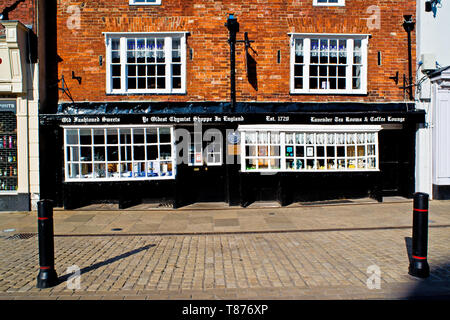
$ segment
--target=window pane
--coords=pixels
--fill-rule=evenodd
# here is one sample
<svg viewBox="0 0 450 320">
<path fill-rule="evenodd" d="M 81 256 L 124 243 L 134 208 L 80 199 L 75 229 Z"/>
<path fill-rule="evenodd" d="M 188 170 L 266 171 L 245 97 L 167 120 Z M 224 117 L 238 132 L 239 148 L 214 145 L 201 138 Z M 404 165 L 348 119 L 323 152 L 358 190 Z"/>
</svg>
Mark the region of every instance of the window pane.
<svg viewBox="0 0 450 320">
<path fill-rule="evenodd" d="M 66 133 L 66 143 L 69 144 L 78 144 L 78 130 L 74 129 L 76 130 L 67 130 Z"/>
<path fill-rule="evenodd" d="M 120 135 L 120 143 L 123 144 L 131 144 L 131 129 L 121 129 L 123 128 L 119 129 Z"/>
<path fill-rule="evenodd" d="M 85 145 L 90 145 L 92 144 L 91 133 L 91 129 L 80 129 L 80 144 Z"/>
<path fill-rule="evenodd" d="M 118 51 L 112 51 L 111 54 L 111 59 L 112 63 L 120 63 L 120 52 Z"/>
<path fill-rule="evenodd" d="M 160 143 L 170 143 L 171 141 L 170 128 L 160 128 Z"/>
<path fill-rule="evenodd" d="M 294 85 L 295 89 L 302 89 L 303 87 L 303 79 L 301 78 L 295 78 L 294 81 Z"/>
<path fill-rule="evenodd" d="M 83 161 L 92 161 L 92 148 L 90 147 L 81 147 L 80 150 L 80 160 Z"/>
<path fill-rule="evenodd" d="M 107 149 L 107 160 L 110 161 L 117 161 L 119 160 L 119 156 L 118 151 L 119 150 L 117 146 L 108 146 Z"/>
<path fill-rule="evenodd" d="M 136 78 L 128 78 L 128 89 L 136 89 L 137 87 Z"/>
<path fill-rule="evenodd" d="M 176 76 L 180 76 L 181 74 L 181 65 L 177 64 L 173 64 L 175 65 L 172 65 L 172 75 Z"/>
<path fill-rule="evenodd" d="M 166 85 L 165 81 L 167 80 L 163 77 L 158 77 L 157 80 L 157 88 L 160 89 L 165 89 Z"/>
<path fill-rule="evenodd" d="M 107 129 L 107 144 L 118 144 L 118 133 L 117 129 Z"/>
<path fill-rule="evenodd" d="M 147 146 L 147 160 L 157 160 L 159 156 L 158 155 L 158 149 L 157 145 L 150 145 L 152 146 Z"/>
<path fill-rule="evenodd" d="M 144 139 L 144 129 L 142 128 L 136 128 L 134 129 L 133 130 L 133 143 L 136 144 L 143 144 L 145 142 Z"/>
<path fill-rule="evenodd" d="M 134 160 L 145 160 L 145 147 L 143 146 L 134 146 L 134 151 L 133 149 L 134 155 Z"/>
<path fill-rule="evenodd" d="M 181 78 L 179 77 L 173 77 L 172 82 L 172 87 L 175 89 L 180 89 L 181 87 Z"/>
</svg>

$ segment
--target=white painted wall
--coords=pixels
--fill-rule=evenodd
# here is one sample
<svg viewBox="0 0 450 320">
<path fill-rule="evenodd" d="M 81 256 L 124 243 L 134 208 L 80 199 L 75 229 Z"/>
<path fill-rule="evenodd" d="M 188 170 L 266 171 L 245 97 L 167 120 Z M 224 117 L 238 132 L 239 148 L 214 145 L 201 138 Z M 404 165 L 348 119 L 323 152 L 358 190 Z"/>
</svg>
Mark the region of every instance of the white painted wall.
<svg viewBox="0 0 450 320">
<path fill-rule="evenodd" d="M 417 52 L 418 58 L 420 58 L 420 54 L 425 53 L 434 53 L 439 64 L 444 67 L 450 65 L 450 0 L 441 0 L 441 7 L 438 5 L 436 17 L 433 17 L 433 12 L 425 12 L 425 0 L 417 0 L 416 26 Z"/>
<path fill-rule="evenodd" d="M 450 66 L 450 0 L 442 0 L 437 9 L 435 18 L 432 12 L 425 12 L 425 0 L 417 0 L 416 25 L 416 60 L 418 64 L 421 60 L 421 54 L 433 54 L 441 67 Z M 432 199 L 433 172 L 435 174 L 437 169 L 433 168 L 434 159 L 433 142 L 434 114 L 436 111 L 436 101 L 432 101 L 432 87 L 429 79 L 421 72 L 421 68 L 419 68 L 417 73 L 416 82 L 421 84 L 416 88 L 416 108 L 426 110 L 426 124 L 418 129 L 416 136 L 416 192 L 423 192 L 428 193 Z"/>
</svg>

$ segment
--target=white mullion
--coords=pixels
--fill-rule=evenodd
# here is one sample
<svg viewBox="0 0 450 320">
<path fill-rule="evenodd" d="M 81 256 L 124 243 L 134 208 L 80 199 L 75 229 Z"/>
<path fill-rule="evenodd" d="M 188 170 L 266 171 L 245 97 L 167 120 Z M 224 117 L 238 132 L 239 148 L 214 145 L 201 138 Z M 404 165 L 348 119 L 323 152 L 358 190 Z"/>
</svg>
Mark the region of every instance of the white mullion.
<svg viewBox="0 0 450 320">
<path fill-rule="evenodd" d="M 145 173 L 145 177 L 147 177 L 148 169 L 148 161 L 149 163 L 147 152 L 147 128 L 143 128 L 144 136 L 144 155 L 145 163 L 144 167 Z"/>
<path fill-rule="evenodd" d="M 180 39 L 180 49 L 181 65 L 181 90 L 182 92 L 186 92 L 186 75 L 187 63 L 187 59 L 186 55 L 187 45 L 186 41 L 187 41 L 186 37 L 183 33 L 183 35 Z"/>
<path fill-rule="evenodd" d="M 290 37 L 290 90 L 291 92 L 295 92 L 295 54 L 296 56 L 295 47 L 295 38 L 292 34 Z"/>
<path fill-rule="evenodd" d="M 64 144 L 64 152 L 65 170 L 65 179 L 67 182 L 68 178 L 68 169 L 70 165 L 72 163 L 72 159 L 70 159 L 70 161 L 68 161 L 67 156 L 67 147 L 68 149 L 67 142 L 67 129 L 64 129 L 64 138 L 63 136 Z M 72 153 L 73 153 L 71 150 L 71 158 L 73 158 L 73 157 Z M 68 163 L 70 162 L 70 164 Z"/>
<path fill-rule="evenodd" d="M 345 91 L 347 92 L 351 92 L 352 90 L 352 84 L 353 74 L 352 69 L 353 69 L 354 39 L 352 38 L 348 38 L 346 42 L 347 42 L 347 47 L 346 45 L 347 51 L 347 57 L 346 78 L 346 87 Z"/>
<path fill-rule="evenodd" d="M 176 149 L 174 133 L 174 128 L 172 127 L 170 127 L 171 143 L 171 153 L 172 171 L 172 177 L 175 177 L 176 175 L 176 163 L 175 159 Z"/>
<path fill-rule="evenodd" d="M 309 91 L 309 87 L 310 81 L 309 76 L 310 78 L 310 51 L 311 43 L 310 38 L 303 38 L 303 52 L 304 56 L 303 63 L 304 61 L 303 75 L 304 79 L 303 86 L 303 90 L 308 91 Z"/>
<path fill-rule="evenodd" d="M 286 158 L 285 153 L 286 155 L 285 148 L 285 133 L 284 131 L 280 131 L 280 138 L 279 136 L 280 142 L 280 170 L 285 171 L 286 169 Z"/>
<path fill-rule="evenodd" d="M 172 37 L 168 36 L 164 38 L 164 45 L 165 63 L 165 67 L 166 71 L 165 76 L 166 89 L 164 89 L 168 92 L 172 92 Z"/>
<path fill-rule="evenodd" d="M 119 174 L 119 178 L 122 178 L 122 166 L 121 147 L 121 141 L 120 137 L 121 129 L 119 128 L 117 129 L 118 147 L 118 158 Z"/>
<path fill-rule="evenodd" d="M 106 57 L 105 57 L 107 69 L 106 67 L 106 90 L 107 94 L 112 92 L 112 70 L 111 72 L 112 64 L 112 39 L 110 38 L 106 38 Z"/>
<path fill-rule="evenodd" d="M 241 131 L 240 136 L 241 134 L 241 143 L 240 147 L 241 159 L 241 172 L 245 172 L 246 171 L 246 167 L 245 166 L 248 155 L 245 152 L 247 144 L 246 143 L 246 131 Z"/>
<path fill-rule="evenodd" d="M 157 142 L 156 140 L 157 147 L 157 151 L 158 153 L 156 162 L 158 166 L 158 171 L 160 178 L 161 176 L 161 163 L 160 146 L 160 127 L 158 127 L 156 128 L 157 136 Z"/>
<path fill-rule="evenodd" d="M 361 86 L 360 90 L 363 90 L 364 93 L 368 92 L 367 91 L 367 81 L 368 75 L 367 77 L 368 69 L 368 39 L 367 37 L 361 40 L 361 64 L 362 64 L 361 68 L 361 72 L 360 76 Z"/>
<path fill-rule="evenodd" d="M 78 144 L 77 142 L 78 150 L 78 162 L 79 176 L 81 179 L 81 168 L 82 164 L 81 161 L 81 148 L 80 133 L 80 129 L 77 129 L 77 134 Z"/>
<path fill-rule="evenodd" d="M 125 37 L 121 37 L 120 40 L 120 57 L 121 75 L 121 79 L 120 77 L 121 83 L 121 87 L 120 92 L 127 92 L 128 90 L 127 85 L 127 81 L 126 80 L 128 76 L 127 73 L 127 66 L 126 68 L 127 60 L 127 48 L 128 50 L 127 43 L 127 38 Z M 134 41 L 137 41 L 134 39 L 133 37 Z"/>
<path fill-rule="evenodd" d="M 375 134 L 374 132 L 375 138 L 375 154 L 376 164 L 375 169 L 379 169 L 379 154 L 378 150 L 379 146 L 378 136 L 378 132 L 376 132 Z"/>
</svg>

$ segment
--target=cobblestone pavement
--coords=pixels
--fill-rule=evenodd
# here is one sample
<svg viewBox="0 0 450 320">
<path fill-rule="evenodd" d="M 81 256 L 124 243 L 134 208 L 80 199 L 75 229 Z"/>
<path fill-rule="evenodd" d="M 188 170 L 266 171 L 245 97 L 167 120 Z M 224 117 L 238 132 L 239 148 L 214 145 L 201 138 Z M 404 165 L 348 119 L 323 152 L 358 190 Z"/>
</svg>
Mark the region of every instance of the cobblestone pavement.
<svg viewBox="0 0 450 320">
<path fill-rule="evenodd" d="M 326 206 L 307 208 L 233 209 L 225 210 L 121 212 L 91 211 L 55 211 L 55 267 L 61 283 L 50 289 L 36 289 L 38 269 L 38 243 L 36 233 L 36 213 L 0 213 L 0 299 L 179 299 L 403 299 L 434 296 L 450 299 L 450 201 L 433 201 L 430 205 L 429 247 L 428 258 L 432 275 L 425 280 L 408 276 L 408 251 L 411 241 L 412 203 Z M 381 271 L 380 289 L 368 289 L 367 282 L 371 274 L 366 269 L 375 264 Z M 79 266 L 81 275 L 79 289 L 68 289 L 68 284 L 75 283 L 66 269 L 73 265 Z M 12 236 L 21 232 L 32 232 L 21 239 Z M 114 234 L 113 228 L 122 229 Z"/>
</svg>

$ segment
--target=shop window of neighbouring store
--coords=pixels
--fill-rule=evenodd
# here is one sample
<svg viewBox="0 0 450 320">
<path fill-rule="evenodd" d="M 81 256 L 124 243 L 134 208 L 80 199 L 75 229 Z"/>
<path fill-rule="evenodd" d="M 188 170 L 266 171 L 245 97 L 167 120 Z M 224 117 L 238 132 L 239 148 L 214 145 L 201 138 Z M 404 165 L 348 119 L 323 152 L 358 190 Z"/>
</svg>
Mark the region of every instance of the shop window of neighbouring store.
<svg viewBox="0 0 450 320">
<path fill-rule="evenodd" d="M 334 171 L 379 171 L 378 150 L 378 126 L 346 127 L 313 127 L 301 126 L 287 127 L 241 126 L 239 130 L 242 134 L 241 154 L 242 154 L 241 170 L 247 172 L 258 171 L 311 172 Z"/>
<path fill-rule="evenodd" d="M 16 191 L 18 187 L 17 160 L 17 127 L 16 116 L 14 112 L 8 112 L 0 111 L 0 193 L 5 192 Z"/>
<path fill-rule="evenodd" d="M 174 179 L 176 166 L 174 154 L 173 127 L 150 127 L 90 127 L 64 128 L 65 162 L 65 181 L 135 180 L 149 180 Z"/>
<path fill-rule="evenodd" d="M 112 94 L 139 94 L 143 93 L 148 94 L 182 94 L 186 92 L 185 77 L 186 79 L 186 54 L 185 33 L 176 32 L 167 34 L 161 33 L 152 33 L 136 34 L 132 33 L 122 34 L 108 33 L 106 37 L 107 55 L 107 85 L 106 92 Z"/>
<path fill-rule="evenodd" d="M 367 94 L 367 57 L 368 35 L 344 35 L 322 34 L 291 34 L 291 78 L 290 89 L 291 93 L 306 94 Z"/>
</svg>

